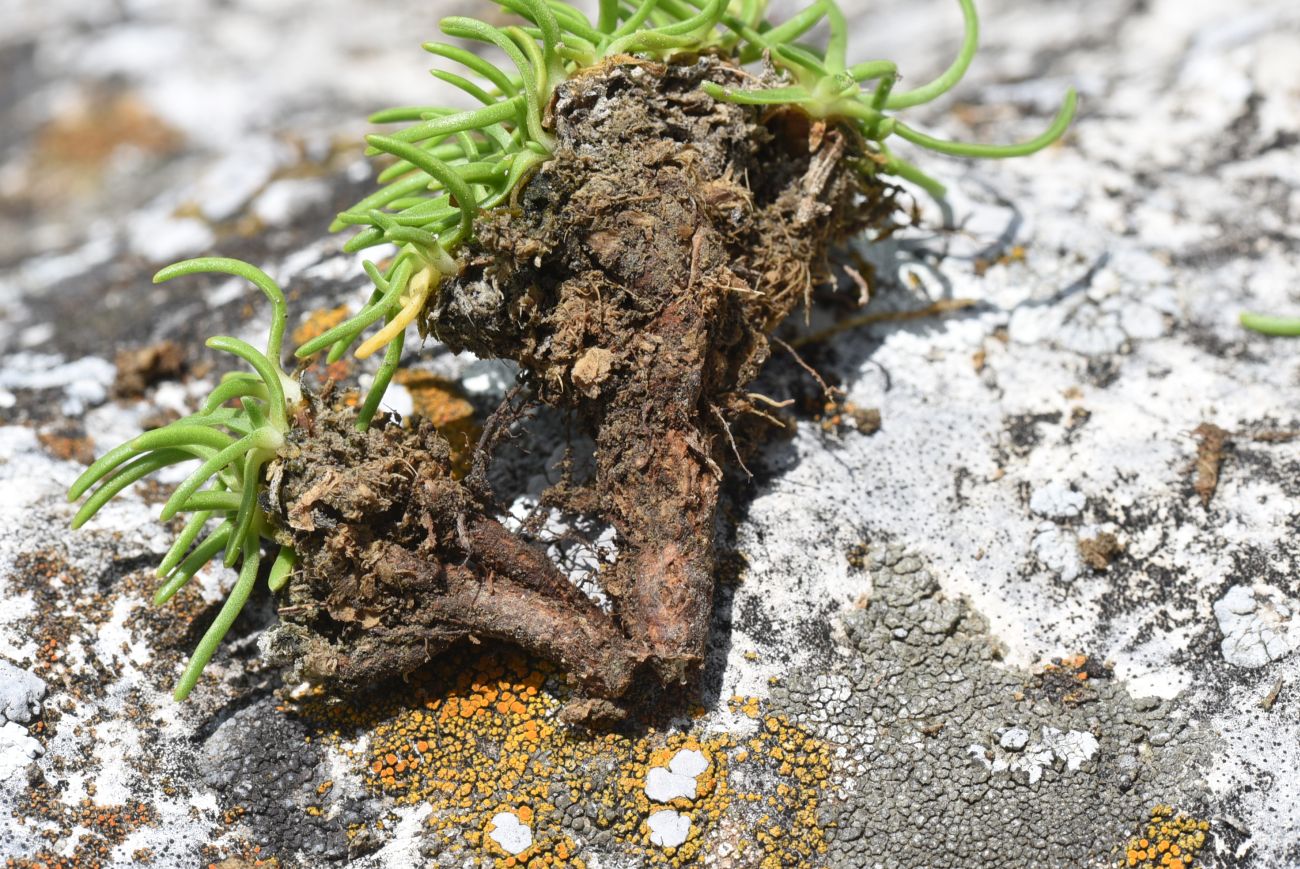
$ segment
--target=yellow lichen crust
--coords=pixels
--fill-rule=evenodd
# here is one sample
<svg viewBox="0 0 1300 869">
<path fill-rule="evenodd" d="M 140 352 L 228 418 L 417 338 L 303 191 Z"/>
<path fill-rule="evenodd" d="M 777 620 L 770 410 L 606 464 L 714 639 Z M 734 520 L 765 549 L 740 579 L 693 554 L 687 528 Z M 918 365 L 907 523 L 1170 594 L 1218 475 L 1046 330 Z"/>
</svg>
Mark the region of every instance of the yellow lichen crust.
<svg viewBox="0 0 1300 869">
<path fill-rule="evenodd" d="M 1181 813 L 1177 814 L 1170 805 L 1156 805 L 1151 811 L 1149 819 L 1138 834 L 1129 840 L 1122 858 L 1115 865 L 1137 869 L 1196 869 L 1195 857 L 1206 845 L 1211 823 Z"/>
<path fill-rule="evenodd" d="M 645 866 L 682 867 L 699 865 L 708 854 L 721 866 L 820 866 L 828 845 L 815 816 L 830 772 L 831 747 L 781 716 L 762 714 L 760 700 L 742 700 L 752 732 L 742 737 L 708 730 L 698 715 L 686 729 L 648 726 L 601 734 L 567 726 L 557 717 L 568 693 L 550 666 L 514 653 L 478 648 L 446 657 L 401 700 L 382 701 L 363 709 L 328 703 L 319 696 L 305 700 L 296 711 L 316 721 L 319 733 L 360 765 L 367 788 L 400 804 L 430 804 L 429 831 L 435 849 L 463 856 L 465 864 L 498 867 L 585 867 L 594 848 L 603 855 L 619 854 Z M 690 824 L 682 840 L 657 833 L 649 819 L 659 813 L 670 813 L 679 830 Z M 666 793 L 649 786 L 654 777 L 689 783 L 681 793 Z"/>
</svg>

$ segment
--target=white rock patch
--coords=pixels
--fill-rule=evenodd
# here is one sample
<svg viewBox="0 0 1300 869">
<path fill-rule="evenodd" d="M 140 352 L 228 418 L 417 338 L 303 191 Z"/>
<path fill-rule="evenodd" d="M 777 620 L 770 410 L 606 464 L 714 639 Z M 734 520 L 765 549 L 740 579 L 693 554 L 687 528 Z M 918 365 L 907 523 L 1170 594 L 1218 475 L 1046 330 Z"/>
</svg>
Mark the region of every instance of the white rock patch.
<svg viewBox="0 0 1300 869">
<path fill-rule="evenodd" d="M 36 390 L 63 389 L 61 409 L 66 415 L 76 415 L 84 412 L 87 406 L 97 405 L 107 400 L 108 390 L 116 375 L 116 365 L 93 355 L 67 362 L 58 354 L 38 353 L 20 353 L 8 356 L 0 370 L 0 388 Z"/>
<path fill-rule="evenodd" d="M 690 830 L 691 822 L 688 817 L 673 810 L 661 810 L 653 813 L 647 818 L 647 823 L 650 829 L 650 840 L 653 844 L 665 847 L 676 847 L 685 842 Z"/>
<path fill-rule="evenodd" d="M 488 835 L 502 848 L 511 855 L 518 855 L 531 846 L 533 839 L 531 828 L 521 822 L 518 816 L 511 812 L 499 812 L 491 818 L 492 829 Z"/>
<path fill-rule="evenodd" d="M 257 196 L 252 205 L 252 212 L 267 225 L 276 226 L 286 224 L 299 214 L 310 208 L 327 201 L 330 195 L 330 188 L 320 179 L 287 178 L 272 182 Z"/>
<path fill-rule="evenodd" d="M 43 754 L 44 750 L 38 741 L 30 737 L 26 727 L 14 722 L 6 722 L 0 728 L 0 779 L 9 780 L 18 777 L 28 763 Z"/>
<path fill-rule="evenodd" d="M 127 225 L 127 238 L 129 249 L 153 263 L 167 262 L 210 247 L 215 243 L 216 237 L 210 228 L 201 220 L 190 217 L 176 217 L 166 212 L 145 212 L 130 219 Z"/>
<path fill-rule="evenodd" d="M 1275 587 L 1258 583 L 1252 587 L 1243 585 L 1233 586 L 1214 604 L 1213 612 L 1224 637 L 1221 647 L 1224 658 L 1230 663 L 1243 667 L 1256 668 L 1280 659 L 1300 646 L 1300 627 L 1294 623 L 1298 603 Z"/>
</svg>

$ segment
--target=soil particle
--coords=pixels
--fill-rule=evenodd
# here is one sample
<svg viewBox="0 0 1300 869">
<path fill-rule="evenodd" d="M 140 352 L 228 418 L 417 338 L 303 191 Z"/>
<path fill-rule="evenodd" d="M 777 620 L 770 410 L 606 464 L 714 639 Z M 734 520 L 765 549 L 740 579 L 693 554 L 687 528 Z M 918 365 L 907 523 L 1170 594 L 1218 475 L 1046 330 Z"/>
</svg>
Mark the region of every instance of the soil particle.
<svg viewBox="0 0 1300 869">
<path fill-rule="evenodd" d="M 51 431 L 44 431 L 37 434 L 39 442 L 53 456 L 60 459 L 75 461 L 85 465 L 92 463 L 95 458 L 94 442 L 84 432 L 62 429 Z"/>
<path fill-rule="evenodd" d="M 1285 683 L 1283 677 L 1279 676 L 1265 696 L 1259 701 L 1258 705 L 1260 709 L 1266 712 L 1271 712 L 1281 693 Z"/>
</svg>

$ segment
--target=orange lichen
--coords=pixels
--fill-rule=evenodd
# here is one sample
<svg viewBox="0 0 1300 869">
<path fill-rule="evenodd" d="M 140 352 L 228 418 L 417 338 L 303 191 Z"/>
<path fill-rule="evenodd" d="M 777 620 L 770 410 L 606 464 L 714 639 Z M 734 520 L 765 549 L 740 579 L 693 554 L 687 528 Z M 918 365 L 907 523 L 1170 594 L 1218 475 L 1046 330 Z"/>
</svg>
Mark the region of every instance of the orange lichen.
<svg viewBox="0 0 1300 869">
<path fill-rule="evenodd" d="M 301 345 L 323 334 L 344 321 L 349 316 L 349 309 L 346 304 L 332 309 L 319 309 L 311 312 L 305 321 L 298 326 L 292 333 L 292 338 L 295 344 Z"/>
<path fill-rule="evenodd" d="M 20 175 L 16 198 L 24 200 L 38 197 L 45 202 L 81 199 L 100 190 L 116 155 L 129 151 L 156 160 L 178 151 L 184 145 L 184 136 L 167 124 L 136 94 L 106 87 L 95 87 L 77 95 L 73 103 L 54 117 L 37 132 L 28 171 Z"/>
<path fill-rule="evenodd" d="M 1194 869 L 1196 854 L 1205 847 L 1210 829 L 1210 823 L 1184 814 L 1176 814 L 1170 805 L 1156 805 L 1151 811 L 1149 818 L 1137 835 L 1128 841 L 1116 866 L 1134 869 Z"/>
<path fill-rule="evenodd" d="M 735 695 L 730 699 L 729 704 L 731 711 L 742 714 L 751 719 L 757 719 L 760 713 L 759 708 L 759 698 L 751 696 L 745 697 L 739 695 Z"/>
<path fill-rule="evenodd" d="M 445 656 L 406 698 L 365 710 L 325 704 L 323 698 L 309 698 L 297 712 L 320 718 L 322 734 L 356 759 L 368 787 L 403 804 L 427 803 L 434 807 L 427 824 L 444 849 L 500 867 L 584 867 L 580 830 L 569 827 L 576 815 L 560 806 L 576 805 L 638 865 L 684 867 L 725 845 L 741 856 L 739 865 L 753 865 L 771 857 L 773 865 L 815 867 L 828 847 L 815 815 L 830 768 L 830 747 L 780 716 L 768 714 L 747 747 L 726 734 L 670 731 L 647 727 L 631 732 L 596 733 L 563 725 L 558 717 L 568 690 L 549 665 L 483 646 Z M 646 780 L 654 767 L 668 767 L 683 748 L 699 752 L 708 764 L 695 778 L 695 795 L 660 803 L 646 796 Z M 652 843 L 646 821 L 650 814 L 668 808 L 691 820 L 686 840 L 673 849 Z M 493 819 L 503 812 L 513 814 L 531 833 L 532 843 L 519 854 L 509 854 L 492 839 Z M 358 727 L 369 735 L 363 751 L 341 741 L 345 728 Z M 743 764 L 747 791 L 734 788 L 730 771 Z M 761 701 L 748 697 L 746 703 L 759 718 Z"/>
<path fill-rule="evenodd" d="M 94 869 L 110 864 L 114 847 L 126 839 L 127 835 L 140 827 L 157 825 L 158 819 L 153 809 L 143 802 L 121 805 L 98 805 L 85 798 L 77 806 L 69 806 L 49 797 L 44 788 L 35 788 L 26 795 L 34 803 L 24 808 L 44 820 L 55 822 L 60 829 L 66 830 L 72 845 L 69 853 L 58 853 L 44 848 L 29 858 L 8 858 L 4 864 L 7 869 Z"/>
</svg>

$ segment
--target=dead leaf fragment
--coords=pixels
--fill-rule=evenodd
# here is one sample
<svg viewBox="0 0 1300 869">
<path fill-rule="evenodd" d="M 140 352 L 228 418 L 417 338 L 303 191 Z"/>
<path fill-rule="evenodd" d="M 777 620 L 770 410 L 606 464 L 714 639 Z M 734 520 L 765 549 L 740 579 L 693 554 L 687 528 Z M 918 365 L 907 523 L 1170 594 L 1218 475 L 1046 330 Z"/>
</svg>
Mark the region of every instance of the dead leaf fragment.
<svg viewBox="0 0 1300 869">
<path fill-rule="evenodd" d="M 1193 488 L 1200 497 L 1204 508 L 1208 506 L 1216 490 L 1224 457 L 1231 438 L 1231 433 L 1212 423 L 1202 423 L 1192 431 L 1192 435 L 1198 439 L 1198 445 Z"/>
<path fill-rule="evenodd" d="M 612 370 L 614 357 L 613 353 L 603 348 L 596 347 L 588 350 L 574 364 L 571 375 L 575 387 L 583 394 L 590 398 L 598 397 L 601 385 L 609 376 Z"/>
</svg>

